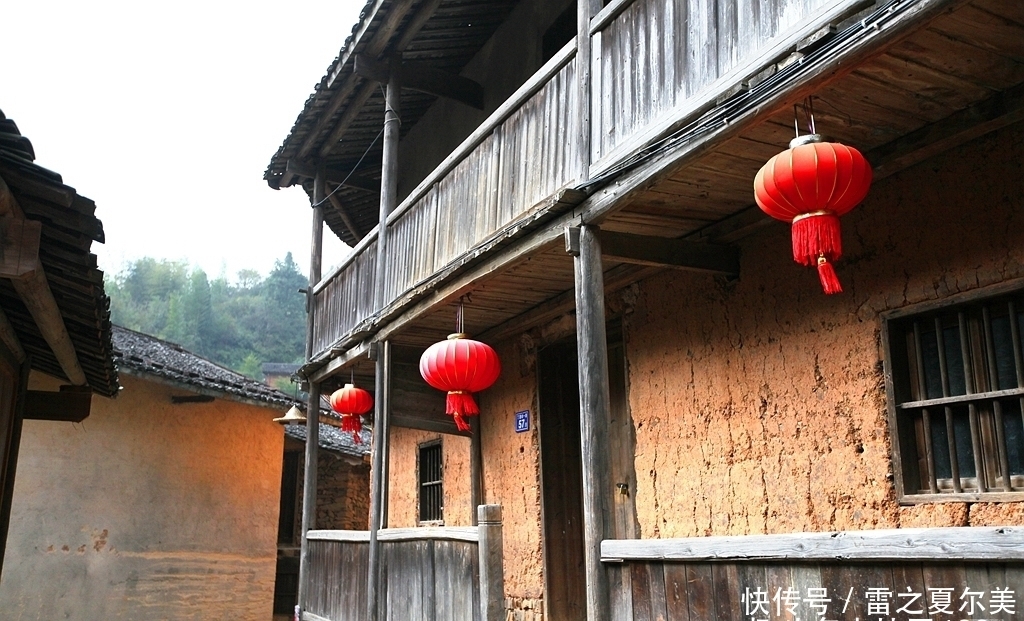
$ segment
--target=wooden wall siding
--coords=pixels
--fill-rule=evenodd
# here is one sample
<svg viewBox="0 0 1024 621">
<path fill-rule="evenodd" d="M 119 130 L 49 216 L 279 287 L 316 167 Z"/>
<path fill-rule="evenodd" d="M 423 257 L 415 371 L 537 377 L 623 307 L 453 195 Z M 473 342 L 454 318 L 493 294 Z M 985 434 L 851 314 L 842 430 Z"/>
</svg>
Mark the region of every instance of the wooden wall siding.
<svg viewBox="0 0 1024 621">
<path fill-rule="evenodd" d="M 577 109 L 576 62 L 574 58 L 532 98 L 510 117 L 501 128 L 500 169 L 498 185 L 499 207 L 498 227 L 508 223 L 527 209 L 566 185 L 579 179 L 580 160 L 576 135 L 578 128 Z"/>
<path fill-rule="evenodd" d="M 608 565 L 610 574 L 612 619 L 616 621 L 729 621 L 739 619 L 824 619 L 854 621 L 859 619 L 962 618 L 1015 618 L 1015 614 L 1000 613 L 990 614 L 994 591 L 1004 589 L 1013 590 L 1014 611 L 1018 614 L 1024 601 L 1024 563 L 892 563 L 835 563 L 712 563 L 628 562 Z M 953 588 L 949 615 L 927 616 L 933 589 Z M 871 588 L 888 589 L 889 614 L 869 614 L 867 591 Z M 899 597 L 896 593 L 907 593 L 922 593 L 924 614 L 898 613 L 898 608 L 912 602 L 907 596 Z M 966 589 L 985 594 L 978 599 L 985 608 L 970 615 L 959 607 L 969 602 L 961 597 Z M 744 601 L 749 588 L 751 595 L 761 588 L 767 595 L 767 615 L 755 606 L 748 611 L 748 601 L 757 602 L 756 597 Z M 784 594 L 790 587 L 799 595 L 794 614 L 788 614 L 784 599 L 774 600 L 776 593 Z M 815 594 L 808 589 L 823 589 L 830 602 L 824 604 L 825 615 L 818 614 L 820 602 L 812 601 Z"/>
<path fill-rule="evenodd" d="M 381 540 L 381 566 L 384 578 L 380 594 L 379 618 L 384 621 L 480 621 L 479 564 L 478 543 L 468 541 L 437 539 L 415 539 L 395 541 Z M 311 563 L 308 612 L 331 621 L 362 621 L 365 617 L 369 543 L 365 541 L 310 540 Z"/>
<path fill-rule="evenodd" d="M 332 621 L 361 621 L 365 618 L 367 602 L 366 597 L 369 546 L 367 542 L 315 541 L 310 540 L 310 552 L 311 556 L 307 611 Z"/>
<path fill-rule="evenodd" d="M 581 167 L 577 141 L 572 138 L 578 131 L 575 55 L 571 57 L 549 81 L 497 125 L 484 139 L 412 204 L 404 208 L 389 221 L 387 272 L 385 283 L 385 306 L 483 241 L 503 227 L 529 213 L 534 206 L 580 178 Z M 353 328 L 373 314 L 373 279 L 376 243 L 372 239 L 357 246 L 355 257 L 318 287 L 314 294 L 317 317 L 314 350 L 317 355 L 350 333 Z"/>
<path fill-rule="evenodd" d="M 596 162 L 635 134 L 689 99 L 698 95 L 730 70 L 764 52 L 773 39 L 790 30 L 814 12 L 830 5 L 851 4 L 844 0 L 636 0 L 604 29 L 595 34 L 593 46 L 592 89 L 594 100 L 592 158 Z"/>
</svg>

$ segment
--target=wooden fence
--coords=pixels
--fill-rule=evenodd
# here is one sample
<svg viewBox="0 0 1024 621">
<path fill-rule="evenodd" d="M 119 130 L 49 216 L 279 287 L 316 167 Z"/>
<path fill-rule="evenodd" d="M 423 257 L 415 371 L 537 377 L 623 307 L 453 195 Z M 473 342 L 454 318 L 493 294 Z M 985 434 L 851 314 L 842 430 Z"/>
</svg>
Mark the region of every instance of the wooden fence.
<svg viewBox="0 0 1024 621">
<path fill-rule="evenodd" d="M 378 618 L 382 621 L 496 621 L 504 619 L 502 604 L 503 593 L 500 506 L 480 506 L 480 527 L 433 527 L 378 530 L 381 572 L 378 593 Z M 321 531 L 308 532 L 310 567 L 303 617 L 304 621 L 364 621 L 366 617 L 370 536 L 368 531 Z"/>
<path fill-rule="evenodd" d="M 718 537 L 654 541 L 604 541 L 601 556 L 608 563 L 613 621 L 710 621 L 772 619 L 834 620 L 901 619 L 1014 619 L 1024 606 L 1024 528 L 949 528 L 741 537 Z"/>
</svg>

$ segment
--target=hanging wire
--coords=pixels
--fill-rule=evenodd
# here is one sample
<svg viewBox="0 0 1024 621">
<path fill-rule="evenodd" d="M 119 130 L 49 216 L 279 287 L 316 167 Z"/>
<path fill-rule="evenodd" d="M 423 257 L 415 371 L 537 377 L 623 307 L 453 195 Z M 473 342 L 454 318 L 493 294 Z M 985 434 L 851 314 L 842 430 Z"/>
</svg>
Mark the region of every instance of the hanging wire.
<svg viewBox="0 0 1024 621">
<path fill-rule="evenodd" d="M 328 194 L 321 200 L 313 204 L 312 207 L 318 207 L 325 203 L 332 196 L 341 189 L 348 180 L 355 172 L 371 149 L 372 149 L 384 132 L 384 128 L 382 128 L 375 138 L 363 153 L 357 162 L 343 180 L 337 185 L 333 191 Z"/>
</svg>

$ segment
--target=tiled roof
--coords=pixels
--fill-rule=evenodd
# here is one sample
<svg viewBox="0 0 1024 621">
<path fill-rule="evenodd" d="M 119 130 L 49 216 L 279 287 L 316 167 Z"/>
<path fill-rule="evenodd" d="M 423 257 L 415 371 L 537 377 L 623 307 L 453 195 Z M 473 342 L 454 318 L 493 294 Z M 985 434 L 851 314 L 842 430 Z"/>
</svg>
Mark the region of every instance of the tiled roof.
<svg viewBox="0 0 1024 621">
<path fill-rule="evenodd" d="M 239 398 L 287 407 L 295 402 L 290 396 L 276 389 L 212 362 L 188 351 L 179 345 L 148 335 L 114 325 L 112 333 L 116 362 L 121 369 L 156 376 L 200 389 L 214 391 Z"/>
<path fill-rule="evenodd" d="M 356 443 L 350 434 L 328 424 L 320 423 L 319 447 L 344 454 L 361 457 L 370 453 L 370 432 L 365 428 L 361 431 L 361 443 Z M 286 425 L 285 435 L 305 443 L 307 428 L 303 425 Z"/>
<path fill-rule="evenodd" d="M 113 396 L 119 387 L 112 357 L 108 300 L 103 287 L 103 273 L 97 269 L 96 256 L 90 252 L 92 242 L 104 242 L 102 223 L 95 216 L 95 203 L 63 183 L 60 175 L 34 163 L 35 153 L 30 141 L 21 134 L 16 124 L 0 111 L 0 178 L 5 182 L 26 219 L 41 222 L 42 228 L 38 254 L 39 259 L 89 387 L 98 394 Z M 39 330 L 36 322 L 9 280 L 0 278 L 0 305 L 17 334 L 18 340 L 31 359 L 33 368 L 58 378 L 66 377 L 63 369 Z"/>
<path fill-rule="evenodd" d="M 244 400 L 261 402 L 281 407 L 282 411 L 296 402 L 292 397 L 274 388 L 233 371 L 190 352 L 179 345 L 148 335 L 118 326 L 113 326 L 114 355 L 120 370 L 154 376 L 192 387 L 202 392 L 214 392 Z M 349 433 L 328 424 L 320 423 L 320 448 L 352 456 L 361 457 L 369 453 L 370 433 L 365 428 L 361 435 L 362 443 L 356 443 Z M 306 427 L 299 425 L 287 425 L 284 430 L 286 435 L 302 442 L 306 440 Z M 320 416 L 336 418 L 334 414 L 324 408 Z"/>
</svg>

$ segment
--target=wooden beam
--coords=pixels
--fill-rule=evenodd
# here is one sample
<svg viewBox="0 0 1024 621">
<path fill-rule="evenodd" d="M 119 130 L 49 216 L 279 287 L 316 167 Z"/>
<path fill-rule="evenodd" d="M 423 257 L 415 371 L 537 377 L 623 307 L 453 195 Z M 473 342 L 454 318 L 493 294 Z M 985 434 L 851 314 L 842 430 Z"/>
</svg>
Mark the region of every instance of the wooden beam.
<svg viewBox="0 0 1024 621">
<path fill-rule="evenodd" d="M 393 62 L 388 59 L 378 60 L 364 54 L 358 54 L 355 59 L 355 73 L 361 76 L 379 83 L 388 83 L 391 74 L 397 70 L 402 87 L 408 89 L 454 100 L 482 111 L 484 91 L 480 84 L 470 79 L 443 71 L 421 62 Z"/>
<path fill-rule="evenodd" d="M 87 380 L 68 332 L 59 307 L 53 295 L 42 267 L 37 268 L 12 279 L 12 284 L 32 316 L 40 332 L 50 348 L 69 381 L 76 385 L 86 385 Z M 0 177 L 0 215 L 24 220 L 25 215 L 12 192 L 2 177 Z"/>
<path fill-rule="evenodd" d="M 377 90 L 378 85 L 371 81 L 364 84 L 349 104 L 345 112 L 321 147 L 319 153 L 322 158 L 328 155 L 357 116 L 368 99 Z M 430 0 L 422 5 L 417 12 L 408 22 L 405 30 L 398 42 L 391 49 L 400 54 L 409 44 L 418 32 L 434 13 L 440 4 L 440 0 Z M 371 43 L 361 52 L 374 57 L 378 56 L 388 48 L 386 41 L 380 45 L 380 34 L 386 32 L 389 39 L 413 3 L 409 2 L 401 2 L 397 10 L 392 11 L 385 23 L 378 30 L 378 34 Z M 354 90 L 357 79 L 354 75 L 345 83 L 349 93 Z M 326 118 L 322 116 L 321 120 L 330 118 L 340 107 L 340 102 Z M 399 20 L 394 22 L 393 16 Z M 339 67 L 344 65 L 344 59 Z M 351 49 L 357 48 L 352 44 Z"/>
<path fill-rule="evenodd" d="M 17 278 L 39 268 L 39 248 L 42 226 L 42 222 L 9 216 L 0 218 L 0 238 L 2 242 L 0 246 L 0 277 L 11 278 Z"/>
<path fill-rule="evenodd" d="M 309 156 L 320 135 L 330 124 L 334 116 L 357 87 L 359 82 L 354 76 L 349 75 L 347 80 L 331 96 L 326 107 L 319 115 L 315 126 L 300 146 L 296 157 L 301 160 Z M 390 39 L 400 24 L 402 19 L 412 6 L 412 2 L 402 2 L 392 7 L 382 24 L 376 30 L 371 41 L 368 42 L 364 53 L 378 55 L 386 49 Z M 385 4 L 382 0 L 377 0 L 362 20 L 360 30 L 353 39 L 354 43 L 349 49 L 354 51 L 367 30 Z M 346 124 L 339 134 L 337 125 L 331 135 L 321 148 L 320 156 L 325 156 L 330 152 L 330 148 L 323 152 L 325 147 L 332 147 L 347 127 Z M 350 57 L 351 51 L 337 62 L 336 71 L 341 72 Z M 358 96 L 349 103 L 349 108 L 355 107 L 361 108 L 366 99 L 358 100 L 362 97 Z M 328 88 L 333 88 L 335 80 L 342 74 L 338 73 L 331 76 L 328 82 Z M 366 91 L 365 84 L 360 95 Z M 373 88 L 377 88 L 375 84 L 370 84 Z"/>
<path fill-rule="evenodd" d="M 472 433 L 459 431 L 456 425 L 451 419 L 447 420 L 421 417 L 406 414 L 392 413 L 391 420 L 391 426 L 426 431 L 451 435 L 470 437 Z"/>
<path fill-rule="evenodd" d="M 873 165 L 876 180 L 881 179 L 938 154 L 959 146 L 969 141 L 1024 119 L 1024 83 L 992 96 L 987 99 L 872 150 L 865 155 Z"/>
<path fill-rule="evenodd" d="M 605 231 L 599 232 L 602 254 L 605 259 L 648 266 L 663 267 L 709 272 L 736 277 L 739 271 L 739 253 L 736 248 L 722 245 L 694 242 L 685 240 Z"/>
<path fill-rule="evenodd" d="M 545 324 L 570 311 L 575 308 L 575 293 L 572 288 L 522 313 L 475 336 L 479 340 L 486 342 L 497 342 L 518 334 L 533 327 Z M 641 268 L 631 264 L 617 266 L 605 272 L 604 277 L 606 295 L 613 293 L 630 284 L 644 279 L 662 270 L 658 268 L 648 267 Z"/>
<path fill-rule="evenodd" d="M 27 391 L 25 403 L 24 418 L 30 420 L 61 421 L 79 423 L 90 415 L 92 391 L 86 386 L 61 386 L 59 392 L 39 391 L 31 390 Z"/>
<path fill-rule="evenodd" d="M 673 539 L 607 540 L 602 543 L 602 562 L 642 561 L 669 561 L 690 562 L 713 561 L 729 562 L 818 561 L 916 561 L 939 560 L 951 562 L 978 561 L 1024 561 L 1024 529 L 1015 526 L 988 527 L 909 528 L 835 532 L 796 533 L 771 535 L 718 536 Z"/>
<path fill-rule="evenodd" d="M 14 356 L 19 363 L 26 359 L 26 355 L 15 330 L 9 321 L 5 313 L 0 308 L 0 340 Z"/>
<path fill-rule="evenodd" d="M 330 359 L 327 363 L 320 367 L 309 372 L 307 379 L 314 382 L 322 382 L 327 379 L 344 371 L 351 364 L 356 363 L 357 359 L 368 354 L 369 350 L 369 344 L 366 340 L 357 343 L 349 349 L 339 352 L 334 352 L 337 356 Z M 300 376 L 304 370 L 300 368 Z"/>
<path fill-rule="evenodd" d="M 16 291 L 29 311 L 42 335 L 50 347 L 67 378 L 73 385 L 87 385 L 87 380 L 68 332 L 59 308 L 50 288 L 44 271 L 40 268 L 11 281 Z"/>
<path fill-rule="evenodd" d="M 374 194 L 378 194 L 380 187 L 379 182 L 352 173 L 336 167 L 325 166 L 325 182 Z M 293 158 L 286 161 L 286 171 L 297 177 L 305 179 L 314 179 L 316 175 L 316 166 Z"/>
<path fill-rule="evenodd" d="M 328 195 L 328 200 L 332 206 L 338 213 L 342 219 L 346 227 L 349 231 L 357 240 L 362 237 L 360 230 L 353 220 L 346 207 L 342 204 L 340 199 L 333 192 Z"/>
<path fill-rule="evenodd" d="M 388 269 L 387 259 L 388 225 L 388 217 L 398 204 L 398 180 L 399 172 L 398 161 L 401 120 L 400 94 L 401 88 L 400 75 L 391 73 L 386 90 L 382 153 L 381 187 L 377 233 L 376 263 L 374 270 L 373 312 L 382 308 L 386 300 L 385 288 Z"/>
</svg>

